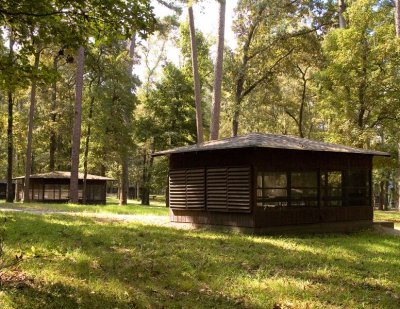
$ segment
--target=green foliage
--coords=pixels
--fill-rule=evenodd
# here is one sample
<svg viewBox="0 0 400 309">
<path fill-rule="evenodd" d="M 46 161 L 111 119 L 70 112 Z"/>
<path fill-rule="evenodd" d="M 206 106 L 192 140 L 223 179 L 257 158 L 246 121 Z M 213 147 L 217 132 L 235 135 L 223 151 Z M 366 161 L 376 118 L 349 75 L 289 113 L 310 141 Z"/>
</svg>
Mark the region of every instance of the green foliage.
<svg viewBox="0 0 400 309">
<path fill-rule="evenodd" d="M 327 61 L 327 66 L 319 75 L 321 86 L 321 100 L 323 116 L 325 117 L 331 139 L 335 141 L 360 146 L 374 147 L 374 141 L 378 136 L 382 137 L 389 123 L 399 117 L 392 112 L 400 107 L 400 103 L 398 99 L 399 87 L 399 77 L 398 72 L 400 51 L 398 41 L 395 37 L 393 18 L 388 18 L 391 14 L 393 8 L 378 1 L 360 0 L 352 3 L 347 12 L 349 27 L 345 29 L 339 29 L 329 32 L 324 41 L 324 51 Z"/>
<path fill-rule="evenodd" d="M 157 150 L 180 146 L 194 142 L 196 136 L 195 115 L 195 110 L 193 94 L 193 85 L 188 77 L 179 69 L 171 63 L 167 63 L 163 69 L 163 74 L 160 81 L 156 84 L 154 89 L 149 91 L 145 96 L 140 98 L 146 111 L 146 116 L 141 118 L 138 123 L 138 135 L 142 140 L 153 139 Z"/>
</svg>

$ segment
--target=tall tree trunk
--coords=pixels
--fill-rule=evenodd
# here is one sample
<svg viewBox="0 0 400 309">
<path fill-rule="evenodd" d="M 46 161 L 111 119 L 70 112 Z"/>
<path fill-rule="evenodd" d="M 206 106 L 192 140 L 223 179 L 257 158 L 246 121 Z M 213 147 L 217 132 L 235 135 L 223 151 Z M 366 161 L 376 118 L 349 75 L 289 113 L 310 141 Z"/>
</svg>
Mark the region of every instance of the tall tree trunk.
<svg viewBox="0 0 400 309">
<path fill-rule="evenodd" d="M 225 0 L 218 0 L 220 5 L 219 12 L 218 37 L 217 46 L 217 54 L 214 72 L 213 98 L 212 101 L 211 127 L 210 132 L 210 140 L 217 140 L 219 137 L 220 113 L 221 99 L 222 77 L 223 69 L 223 62 L 224 40 L 225 18 L 225 11 L 226 5 Z"/>
<path fill-rule="evenodd" d="M 398 151 L 398 167 L 397 184 L 397 201 L 396 201 L 399 212 L 400 210 L 400 143 L 399 141 L 397 145 Z"/>
<path fill-rule="evenodd" d="M 200 75 L 199 77 L 198 65 L 197 46 L 193 12 L 192 5 L 188 5 L 188 9 L 189 23 L 190 33 L 191 47 L 192 67 L 194 83 L 195 104 L 196 110 L 196 117 L 197 139 L 197 143 L 203 143 L 203 130 L 202 115 L 201 98 Z"/>
<path fill-rule="evenodd" d="M 76 84 L 75 105 L 74 118 L 74 122 L 72 140 L 71 165 L 70 193 L 70 203 L 78 203 L 79 201 L 78 185 L 79 177 L 78 173 L 79 165 L 80 142 L 81 136 L 81 126 L 82 108 L 83 86 L 84 62 L 84 47 L 80 46 L 78 50 L 77 57 Z"/>
<path fill-rule="evenodd" d="M 121 190 L 119 200 L 119 205 L 127 205 L 128 192 L 129 188 L 129 159 L 127 153 L 124 153 L 123 155 L 121 168 L 122 166 L 121 181 Z"/>
<path fill-rule="evenodd" d="M 7 92 L 8 102 L 8 113 L 7 136 L 7 182 L 6 201 L 12 203 L 14 199 L 13 192 L 12 174 L 13 170 L 13 93 L 9 85 L 9 88 Z M 13 49 L 14 45 L 13 30 L 9 28 L 9 55 L 10 65 L 13 65 L 14 51 Z"/>
<path fill-rule="evenodd" d="M 385 181 L 383 180 L 381 180 L 380 185 L 380 197 L 379 210 L 385 210 L 385 194 L 386 196 L 385 187 Z"/>
<path fill-rule="evenodd" d="M 395 21 L 396 35 L 399 39 L 400 35 L 400 0 L 395 0 Z"/>
<path fill-rule="evenodd" d="M 57 140 L 56 133 L 54 127 L 56 123 L 57 113 L 56 114 L 57 102 L 57 80 L 55 79 L 52 84 L 52 92 L 51 107 L 52 109 L 50 117 L 52 127 L 51 128 L 50 135 L 49 158 L 49 169 L 52 171 L 56 170 L 55 169 L 55 160 L 56 146 Z M 58 70 L 58 62 L 59 56 L 58 54 L 54 57 L 53 62 L 53 69 L 56 73 Z"/>
<path fill-rule="evenodd" d="M 338 10 L 339 24 L 339 28 L 341 28 L 343 29 L 347 27 L 347 24 L 345 19 L 343 15 L 346 9 L 346 5 L 345 0 L 338 0 Z"/>
<path fill-rule="evenodd" d="M 119 205 L 127 205 L 128 194 L 129 186 L 129 152 L 126 146 L 122 146 L 121 168 L 122 172 L 121 175 L 121 191 L 119 197 Z M 129 46 L 129 50 L 128 54 L 130 59 L 127 65 L 128 74 L 132 74 L 132 71 L 134 62 L 134 58 L 136 43 L 136 33 L 133 33 Z M 131 121 L 130 116 L 126 114 L 125 121 L 128 125 Z"/>
<path fill-rule="evenodd" d="M 28 133 L 27 140 L 26 159 L 25 170 L 24 193 L 24 202 L 30 202 L 31 198 L 29 194 L 30 184 L 30 176 L 32 172 L 32 147 L 33 133 L 34 117 L 36 101 L 36 97 L 37 77 L 36 75 L 39 67 L 40 55 L 41 51 L 37 51 L 35 54 L 34 69 L 31 88 L 30 103 L 29 115 L 28 120 Z"/>
<path fill-rule="evenodd" d="M 150 156 L 148 162 L 147 161 L 147 154 L 148 156 L 146 149 L 144 150 L 143 161 L 144 168 L 143 171 L 143 185 L 141 199 L 141 204 L 144 205 L 150 205 L 150 186 L 152 174 L 152 170 L 154 161 L 154 157 L 152 155 L 155 151 L 155 146 L 154 142 L 152 143 Z"/>
<path fill-rule="evenodd" d="M 144 148 L 143 153 L 143 167 L 142 178 L 142 182 L 141 199 L 141 204 L 144 205 L 149 205 L 149 193 L 147 187 L 147 167 L 148 169 L 147 162 L 147 153 L 146 148 Z"/>
<path fill-rule="evenodd" d="M 395 0 L 395 22 L 396 34 L 397 38 L 400 38 L 400 0 Z M 400 141 L 398 144 L 398 170 L 397 189 L 397 203 L 398 209 L 400 212 Z"/>
<path fill-rule="evenodd" d="M 83 189 L 83 193 L 82 191 L 83 197 L 83 204 L 86 204 L 87 200 L 87 177 L 88 171 L 87 167 L 88 161 L 88 156 L 90 139 L 91 131 L 91 123 L 93 114 L 94 102 L 95 99 L 93 95 L 91 98 L 89 110 L 87 131 L 85 143 L 84 158 L 84 170 Z"/>
</svg>

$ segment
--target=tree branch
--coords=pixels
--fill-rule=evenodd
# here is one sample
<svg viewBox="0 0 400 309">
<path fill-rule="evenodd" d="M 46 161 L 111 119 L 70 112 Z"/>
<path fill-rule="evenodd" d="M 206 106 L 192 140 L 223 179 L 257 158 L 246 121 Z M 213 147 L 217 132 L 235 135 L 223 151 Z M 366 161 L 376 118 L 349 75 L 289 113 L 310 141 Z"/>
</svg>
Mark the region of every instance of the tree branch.
<svg viewBox="0 0 400 309">
<path fill-rule="evenodd" d="M 291 48 L 290 50 L 276 61 L 263 76 L 251 85 L 242 93 L 241 98 L 242 99 L 250 93 L 256 87 L 261 83 L 269 78 L 271 74 L 272 74 L 274 69 L 280 62 L 286 58 L 293 52 L 295 48 Z"/>
</svg>

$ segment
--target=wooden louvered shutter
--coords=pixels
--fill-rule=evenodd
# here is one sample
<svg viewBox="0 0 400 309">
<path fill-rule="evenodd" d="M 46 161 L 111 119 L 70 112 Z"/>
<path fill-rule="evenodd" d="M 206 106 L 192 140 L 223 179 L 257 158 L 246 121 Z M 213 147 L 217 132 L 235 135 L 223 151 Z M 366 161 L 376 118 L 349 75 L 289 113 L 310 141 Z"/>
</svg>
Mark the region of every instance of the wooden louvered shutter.
<svg viewBox="0 0 400 309">
<path fill-rule="evenodd" d="M 230 211 L 241 212 L 248 212 L 251 210 L 250 203 L 250 183 L 251 175 L 250 168 L 247 167 L 243 168 L 228 168 L 227 187 L 228 196 L 228 200 L 227 204 Z"/>
<path fill-rule="evenodd" d="M 174 209 L 205 209 L 205 174 L 204 169 L 188 169 L 186 170 L 171 170 L 169 178 L 169 206 Z"/>
<path fill-rule="evenodd" d="M 226 211 L 227 207 L 227 168 L 208 168 L 206 176 L 207 182 L 207 209 L 217 211 Z"/>
<path fill-rule="evenodd" d="M 228 168 L 208 168 L 206 173 L 207 185 L 207 209 L 211 211 L 221 211 L 244 212 L 248 212 L 251 210 L 250 201 L 250 189 L 251 171 L 249 167 L 232 167 Z"/>
<path fill-rule="evenodd" d="M 187 169 L 186 172 L 186 191 L 187 209 L 205 209 L 205 173 L 204 169 Z"/>
<path fill-rule="evenodd" d="M 186 209 L 186 170 L 171 170 L 169 177 L 169 207 L 176 209 Z"/>
</svg>

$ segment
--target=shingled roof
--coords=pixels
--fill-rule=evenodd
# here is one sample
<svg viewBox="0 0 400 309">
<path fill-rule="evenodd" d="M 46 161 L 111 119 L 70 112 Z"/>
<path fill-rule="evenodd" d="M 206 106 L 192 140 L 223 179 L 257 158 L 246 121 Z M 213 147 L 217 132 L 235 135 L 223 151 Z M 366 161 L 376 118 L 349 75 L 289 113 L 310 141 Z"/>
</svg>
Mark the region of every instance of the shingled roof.
<svg viewBox="0 0 400 309">
<path fill-rule="evenodd" d="M 199 144 L 181 147 L 154 153 L 154 156 L 159 156 L 180 153 L 206 151 L 229 149 L 248 148 L 261 148 L 284 149 L 308 151 L 326 152 L 347 153 L 361 154 L 379 156 L 390 156 L 390 154 L 385 152 L 356 148 L 342 145 L 327 143 L 286 135 L 285 135 L 251 133 L 246 135 L 206 142 Z"/>
<path fill-rule="evenodd" d="M 30 178 L 37 179 L 41 178 L 48 179 L 70 179 L 71 175 L 71 173 L 66 171 L 56 171 L 47 173 L 34 174 L 30 175 Z M 114 179 L 107 177 L 100 176 L 96 175 L 87 174 L 87 179 L 90 180 L 103 180 L 110 181 L 114 180 Z M 83 180 L 84 178 L 84 174 L 82 173 L 78 173 L 78 178 Z M 26 177 L 24 176 L 20 176 L 15 178 L 16 179 L 22 179 Z"/>
</svg>

